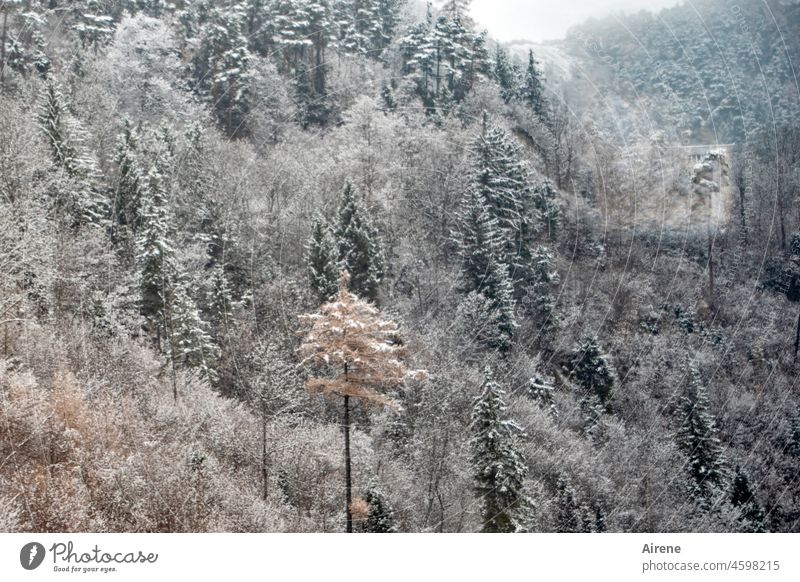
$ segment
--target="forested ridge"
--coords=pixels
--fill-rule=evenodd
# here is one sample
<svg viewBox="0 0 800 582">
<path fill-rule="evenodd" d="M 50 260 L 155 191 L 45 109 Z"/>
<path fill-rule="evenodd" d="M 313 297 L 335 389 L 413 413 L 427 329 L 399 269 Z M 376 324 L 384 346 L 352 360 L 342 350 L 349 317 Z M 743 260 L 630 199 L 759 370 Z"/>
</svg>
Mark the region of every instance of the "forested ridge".
<svg viewBox="0 0 800 582">
<path fill-rule="evenodd" d="M 800 389 L 796 384 L 800 335 L 800 136 L 795 115 L 800 100 L 794 70 L 798 3 L 767 2 L 771 21 L 755 1 L 732 11 L 718 0 L 584 24 L 558 46 L 573 58 L 570 74 L 546 76 L 548 62 L 498 43 L 469 17 L 469 0 L 423 4 L 403 0 L 0 0 L 0 531 L 467 532 L 650 532 L 673 531 L 797 532 L 800 528 Z M 723 152 L 711 148 L 694 168 L 679 145 L 736 142 Z M 750 54 L 738 55 L 746 41 L 758 46 L 761 77 L 754 78 Z M 666 22 L 678 33 L 671 39 L 645 32 Z M 721 214 L 700 211 L 724 193 Z M 649 39 L 642 52 L 630 38 Z"/>
</svg>

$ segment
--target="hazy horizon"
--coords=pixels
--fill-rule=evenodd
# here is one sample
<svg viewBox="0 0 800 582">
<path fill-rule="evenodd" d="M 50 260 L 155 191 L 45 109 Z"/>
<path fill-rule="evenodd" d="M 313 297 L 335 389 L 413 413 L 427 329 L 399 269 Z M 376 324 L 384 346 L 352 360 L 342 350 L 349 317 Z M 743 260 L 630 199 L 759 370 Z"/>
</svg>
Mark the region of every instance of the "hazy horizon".
<svg viewBox="0 0 800 582">
<path fill-rule="evenodd" d="M 629 13 L 644 10 L 654 11 L 679 4 L 683 0 L 571 0 L 561 3 L 532 0 L 473 0 L 471 10 L 472 17 L 483 27 L 487 28 L 492 36 L 501 41 L 527 40 L 539 42 L 564 38 L 569 28 L 593 17 L 604 17 L 618 11 Z"/>
</svg>

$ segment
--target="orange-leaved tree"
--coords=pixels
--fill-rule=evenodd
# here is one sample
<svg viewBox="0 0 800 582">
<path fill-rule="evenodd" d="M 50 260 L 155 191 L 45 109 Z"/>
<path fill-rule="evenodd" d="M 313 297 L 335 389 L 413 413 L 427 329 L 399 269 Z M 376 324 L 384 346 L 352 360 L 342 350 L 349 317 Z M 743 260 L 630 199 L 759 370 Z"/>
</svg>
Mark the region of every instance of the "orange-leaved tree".
<svg viewBox="0 0 800 582">
<path fill-rule="evenodd" d="M 333 398 L 343 397 L 344 409 L 346 532 L 352 532 L 352 495 L 350 437 L 350 398 L 356 399 L 365 403 L 380 406 L 398 406 L 395 400 L 387 395 L 387 391 L 404 383 L 406 379 L 425 377 L 424 370 L 409 371 L 402 360 L 406 353 L 405 347 L 399 341 L 399 326 L 391 320 L 384 319 L 380 310 L 349 291 L 349 274 L 341 272 L 338 294 L 321 306 L 317 313 L 301 315 L 300 320 L 310 326 L 298 351 L 302 364 L 316 368 L 321 374 L 309 378 L 306 383 L 307 390 Z"/>
</svg>

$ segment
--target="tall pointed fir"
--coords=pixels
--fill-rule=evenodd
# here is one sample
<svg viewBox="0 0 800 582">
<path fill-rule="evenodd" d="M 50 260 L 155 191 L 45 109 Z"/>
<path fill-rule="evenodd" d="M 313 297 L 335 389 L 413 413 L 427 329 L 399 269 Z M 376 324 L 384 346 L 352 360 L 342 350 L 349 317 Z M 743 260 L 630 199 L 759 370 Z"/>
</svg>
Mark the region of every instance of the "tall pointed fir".
<svg viewBox="0 0 800 582">
<path fill-rule="evenodd" d="M 678 402 L 678 411 L 680 423 L 676 438 L 679 449 L 684 453 L 687 459 L 686 468 L 690 493 L 704 504 L 715 490 L 723 486 L 725 479 L 725 470 L 722 446 L 718 437 L 713 417 L 710 412 L 707 394 L 698 369 L 694 363 L 687 363 L 687 377 L 682 387 Z"/>
<path fill-rule="evenodd" d="M 528 64 L 520 91 L 520 96 L 523 102 L 535 112 L 540 119 L 545 120 L 547 116 L 547 105 L 544 94 L 544 85 L 543 76 L 538 67 L 532 50 L 529 50 L 528 59 Z"/>
<path fill-rule="evenodd" d="M 564 475 L 559 477 L 556 487 L 556 502 L 555 531 L 559 533 L 576 533 L 581 531 L 581 512 L 575 496 L 575 492 L 570 482 Z"/>
<path fill-rule="evenodd" d="M 203 26 L 200 45 L 195 61 L 195 77 L 201 93 L 207 95 L 216 114 L 220 125 L 229 137 L 240 135 L 246 132 L 246 120 L 253 101 L 252 90 L 253 73 L 252 68 L 252 58 L 244 32 L 246 14 L 241 5 L 235 3 L 229 6 L 216 8 L 210 11 L 207 22 Z"/>
<path fill-rule="evenodd" d="M 501 95 L 506 103 L 515 99 L 519 91 L 519 72 L 516 66 L 512 63 L 507 50 L 498 43 L 495 51 L 494 60 L 494 77 L 500 88 Z"/>
<path fill-rule="evenodd" d="M 551 333 L 558 325 L 558 315 L 556 311 L 556 299 L 553 295 L 552 288 L 560 282 L 559 273 L 555 270 L 553 256 L 545 246 L 538 245 L 532 249 L 530 265 L 530 279 L 525 298 L 523 301 L 528 310 L 535 315 L 542 339 L 549 338 Z"/>
<path fill-rule="evenodd" d="M 353 532 L 353 510 L 350 435 L 351 400 L 380 406 L 395 405 L 395 400 L 386 392 L 401 385 L 409 375 L 419 378 L 426 376 L 422 371 L 410 372 L 402 361 L 406 351 L 399 340 L 400 333 L 397 324 L 384 318 L 380 310 L 349 291 L 349 275 L 343 270 L 340 279 L 338 295 L 322 305 L 317 313 L 304 315 L 299 318 L 309 326 L 298 352 L 301 358 L 301 365 L 319 370 L 320 375 L 308 377 L 305 389 L 332 398 L 342 398 L 345 465 L 345 496 L 346 532 Z"/>
<path fill-rule="evenodd" d="M 472 166 L 472 186 L 484 199 L 492 215 L 496 219 L 504 246 L 502 260 L 509 268 L 510 277 L 516 282 L 530 278 L 529 266 L 533 231 L 533 227 L 530 222 L 531 190 L 528 167 L 524 161 L 519 145 L 500 127 L 489 124 L 486 113 L 484 113 L 480 133 L 471 144 L 470 151 Z"/>
<path fill-rule="evenodd" d="M 481 339 L 489 346 L 505 352 L 511 348 L 512 340 L 517 325 L 515 315 L 515 303 L 512 284 L 507 267 L 502 261 L 503 251 L 503 244 L 497 221 L 493 218 L 483 197 L 478 190 L 472 189 L 465 195 L 458 213 L 459 230 L 453 235 L 461 260 L 462 290 L 469 295 L 476 294 L 483 298 L 488 307 L 487 320 L 482 324 L 483 331 Z"/>
<path fill-rule="evenodd" d="M 76 120 L 69 114 L 66 100 L 52 79 L 47 81 L 37 115 L 37 123 L 44 133 L 51 152 L 53 164 L 67 179 L 60 184 L 55 206 L 65 214 L 71 225 L 90 224 L 100 225 L 104 222 L 107 210 L 107 201 L 98 188 L 98 171 L 95 159 L 86 149 L 80 127 Z"/>
<path fill-rule="evenodd" d="M 335 234 L 339 247 L 339 262 L 351 276 L 350 288 L 359 296 L 373 302 L 377 301 L 378 288 L 384 276 L 384 258 L 378 231 L 373 225 L 363 200 L 352 185 L 348 183 L 345 187 L 339 202 L 338 219 Z"/>
<path fill-rule="evenodd" d="M 319 300 L 323 302 L 336 294 L 338 286 L 339 268 L 338 260 L 339 254 L 338 244 L 329 226 L 320 216 L 314 220 L 311 236 L 306 246 L 306 267 L 308 272 L 310 287 Z"/>
<path fill-rule="evenodd" d="M 481 503 L 482 531 L 490 533 L 516 532 L 524 531 L 530 503 L 524 491 L 524 483 L 527 473 L 527 468 L 517 446 L 517 440 L 523 434 L 521 428 L 507 417 L 507 407 L 502 398 L 504 392 L 494 380 L 491 371 L 487 366 L 484 373 L 484 379 L 480 394 L 473 403 L 471 427 L 472 437 L 470 441 L 475 492 Z"/>
<path fill-rule="evenodd" d="M 552 239 L 556 234 L 561 223 L 561 210 L 557 200 L 557 195 L 556 190 L 550 180 L 545 179 L 534 188 L 532 196 L 533 206 L 537 214 L 540 225 L 539 228 L 543 232 L 547 239 Z"/>
<path fill-rule="evenodd" d="M 765 513 L 761 506 L 758 502 L 753 492 L 746 474 L 741 468 L 737 466 L 731 488 L 731 504 L 738 510 L 738 517 L 743 531 L 749 533 L 760 533 L 765 531 Z"/>
<path fill-rule="evenodd" d="M 124 124 L 122 133 L 118 138 L 114 160 L 118 168 L 116 185 L 111 203 L 112 236 L 116 242 L 125 245 L 136 236 L 141 220 L 141 206 L 146 177 L 142 171 L 140 157 L 140 137 L 138 131 L 127 119 Z"/>
<path fill-rule="evenodd" d="M 615 383 L 615 374 L 608 357 L 602 350 L 596 336 L 587 336 L 578 341 L 573 350 L 573 373 L 576 380 L 590 398 L 595 396 L 604 407 L 608 408 Z"/>
</svg>

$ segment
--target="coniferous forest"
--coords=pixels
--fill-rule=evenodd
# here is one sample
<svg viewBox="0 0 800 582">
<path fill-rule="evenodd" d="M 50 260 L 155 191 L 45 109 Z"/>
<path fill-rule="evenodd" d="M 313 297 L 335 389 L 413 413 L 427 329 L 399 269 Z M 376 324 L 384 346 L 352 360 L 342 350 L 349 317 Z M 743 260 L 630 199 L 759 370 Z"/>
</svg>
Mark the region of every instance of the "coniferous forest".
<svg viewBox="0 0 800 582">
<path fill-rule="evenodd" d="M 697 0 L 667 9 L 586 21 L 560 41 L 500 43 L 472 17 L 467 0 L 0 0 L 0 531 L 203 532 L 800 532 L 800 192 L 800 2 Z"/>
</svg>

